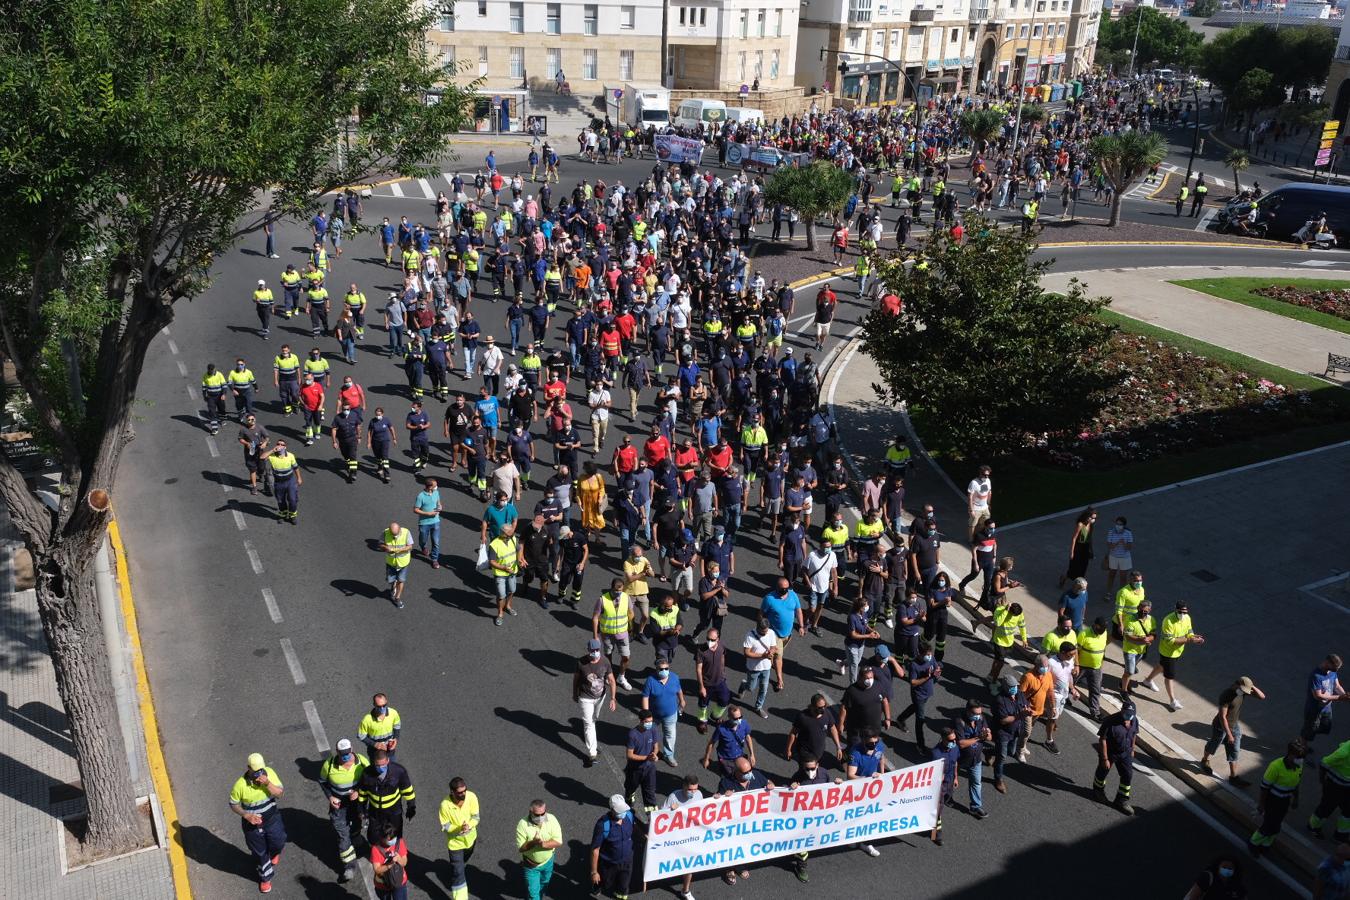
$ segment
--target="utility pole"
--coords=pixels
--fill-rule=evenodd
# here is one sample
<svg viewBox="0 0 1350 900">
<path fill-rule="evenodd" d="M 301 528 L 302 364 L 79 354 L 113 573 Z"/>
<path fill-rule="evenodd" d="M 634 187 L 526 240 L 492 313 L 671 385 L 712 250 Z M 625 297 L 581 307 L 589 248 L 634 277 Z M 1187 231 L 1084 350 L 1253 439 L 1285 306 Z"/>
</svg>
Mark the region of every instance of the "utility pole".
<svg viewBox="0 0 1350 900">
<path fill-rule="evenodd" d="M 659 63 L 661 76 L 660 83 L 664 88 L 670 88 L 674 86 L 667 83 L 669 63 L 668 58 L 669 49 L 668 42 L 669 0 L 664 0 L 662 8 L 660 59 Z"/>
<path fill-rule="evenodd" d="M 1196 114 L 1193 143 L 1188 163 L 1186 178 L 1183 184 L 1188 184 L 1191 178 L 1195 159 L 1198 153 L 1200 140 L 1200 102 L 1198 92 L 1198 84 L 1192 80 L 1192 86 L 1195 103 L 1195 110 Z"/>
<path fill-rule="evenodd" d="M 1133 77 L 1134 73 L 1135 62 L 1137 55 L 1137 46 L 1142 22 L 1143 4 L 1138 7 L 1139 12 L 1137 17 L 1136 32 L 1131 53 L 1130 64 L 1128 73 L 1129 77 Z"/>
</svg>

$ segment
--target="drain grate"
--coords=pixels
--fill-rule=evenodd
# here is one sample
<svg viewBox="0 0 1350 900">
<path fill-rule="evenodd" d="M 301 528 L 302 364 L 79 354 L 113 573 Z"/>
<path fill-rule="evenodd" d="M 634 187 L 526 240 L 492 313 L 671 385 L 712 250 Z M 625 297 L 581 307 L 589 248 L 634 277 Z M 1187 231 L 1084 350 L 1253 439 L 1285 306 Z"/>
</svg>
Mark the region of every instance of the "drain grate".
<svg viewBox="0 0 1350 900">
<path fill-rule="evenodd" d="M 1212 583 L 1219 580 L 1219 576 L 1211 571 L 1206 569 L 1200 569 L 1191 573 L 1192 576 L 1205 583 Z"/>
</svg>

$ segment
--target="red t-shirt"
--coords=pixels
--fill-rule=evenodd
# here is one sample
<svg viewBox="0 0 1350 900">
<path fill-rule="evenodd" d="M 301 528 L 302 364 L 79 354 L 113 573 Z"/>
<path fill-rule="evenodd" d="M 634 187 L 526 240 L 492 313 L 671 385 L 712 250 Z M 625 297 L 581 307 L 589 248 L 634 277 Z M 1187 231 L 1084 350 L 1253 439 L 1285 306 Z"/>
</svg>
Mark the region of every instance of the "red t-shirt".
<svg viewBox="0 0 1350 900">
<path fill-rule="evenodd" d="M 670 452 L 670 442 L 664 435 L 658 435 L 647 440 L 644 444 L 643 453 L 650 467 L 655 467 L 661 460 L 668 459 Z"/>
<path fill-rule="evenodd" d="M 631 445 L 616 447 L 615 454 L 615 461 L 617 469 L 619 473 L 627 473 L 636 470 L 638 454 L 637 448 Z"/>
<path fill-rule="evenodd" d="M 709 466 L 715 476 L 724 474 L 731 465 L 733 460 L 732 449 L 729 444 L 723 447 L 714 447 L 708 451 L 707 457 Z"/>
<path fill-rule="evenodd" d="M 695 476 L 695 470 L 685 468 L 691 466 L 697 468 L 699 461 L 699 454 L 695 447 L 691 446 L 687 448 L 680 448 L 675 451 L 675 463 L 680 472 L 681 479 L 687 482 Z"/>
<path fill-rule="evenodd" d="M 614 322 L 622 339 L 631 341 L 635 333 L 635 321 L 632 315 L 627 311 L 615 318 Z"/>
<path fill-rule="evenodd" d="M 408 853 L 406 842 L 401 838 L 397 838 L 394 846 L 388 848 L 372 845 L 370 849 L 370 861 L 372 865 L 387 865 L 389 856 L 403 856 L 406 860 Z M 391 888 L 377 873 L 374 877 L 374 885 L 376 889 L 387 890 Z M 403 877 L 400 884 L 391 886 L 396 888 L 407 884 L 408 878 L 405 867 L 403 871 Z"/>
<path fill-rule="evenodd" d="M 895 294 L 889 293 L 882 298 L 881 306 L 883 311 L 891 315 L 898 316 L 902 310 L 902 299 Z"/>
<path fill-rule="evenodd" d="M 344 387 L 340 392 L 340 398 L 348 404 L 352 409 L 364 409 L 365 403 L 364 393 L 359 385 L 354 383 L 349 387 Z"/>
<path fill-rule="evenodd" d="M 302 406 L 306 409 L 312 411 L 321 409 L 324 403 L 325 392 L 322 385 L 316 381 L 311 384 L 303 386 L 300 391 L 300 395 Z"/>
<path fill-rule="evenodd" d="M 556 380 L 546 383 L 544 387 L 544 398 L 546 402 L 550 402 L 555 399 L 562 399 L 566 398 L 567 386 L 560 378 Z"/>
</svg>

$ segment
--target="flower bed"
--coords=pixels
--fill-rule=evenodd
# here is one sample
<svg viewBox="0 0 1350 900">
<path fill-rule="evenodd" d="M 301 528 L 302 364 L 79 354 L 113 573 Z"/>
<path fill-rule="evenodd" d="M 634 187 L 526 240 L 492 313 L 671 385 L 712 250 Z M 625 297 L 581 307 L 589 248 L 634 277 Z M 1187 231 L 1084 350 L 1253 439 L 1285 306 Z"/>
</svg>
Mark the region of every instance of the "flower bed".
<svg viewBox="0 0 1350 900">
<path fill-rule="evenodd" d="M 1256 288 L 1251 292 L 1257 295 L 1293 305 L 1315 310 L 1341 319 L 1350 320 L 1350 289 L 1332 289 L 1312 290 L 1291 285 L 1274 284 L 1267 287 Z"/>
<path fill-rule="evenodd" d="M 1346 405 L 1240 371 L 1228 365 L 1149 336 L 1118 331 L 1106 349 L 1107 366 L 1121 377 L 1118 384 L 1110 393 L 1101 414 L 1076 435 L 1043 435 L 1034 441 L 1032 451 L 1038 461 L 1069 469 L 1108 469 L 1135 462 L 1222 445 L 1247 438 L 1346 419 Z"/>
</svg>

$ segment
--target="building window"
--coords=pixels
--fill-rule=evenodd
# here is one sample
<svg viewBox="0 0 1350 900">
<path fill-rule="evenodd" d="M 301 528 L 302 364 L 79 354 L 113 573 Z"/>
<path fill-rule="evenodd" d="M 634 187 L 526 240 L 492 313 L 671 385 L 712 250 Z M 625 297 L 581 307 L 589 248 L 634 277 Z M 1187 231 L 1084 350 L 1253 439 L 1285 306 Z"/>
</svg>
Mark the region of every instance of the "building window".
<svg viewBox="0 0 1350 900">
<path fill-rule="evenodd" d="M 749 34 L 748 24 L 749 18 L 748 10 L 741 10 L 739 16 L 739 36 L 743 39 L 748 38 Z"/>
<path fill-rule="evenodd" d="M 444 13 L 439 16 L 438 25 L 439 30 L 445 32 L 455 32 L 455 17 L 453 13 Z"/>
<path fill-rule="evenodd" d="M 585 49 L 583 52 L 583 59 L 582 78 L 585 80 L 594 80 L 598 77 L 597 73 L 598 69 L 597 52 L 595 49 Z"/>
<path fill-rule="evenodd" d="M 1066 32 L 1066 23 L 1059 23 L 1057 31 L 1058 35 L 1063 36 Z"/>
<path fill-rule="evenodd" d="M 509 29 L 511 33 L 524 34 L 524 6 L 523 2 L 512 2 L 509 6 Z"/>
<path fill-rule="evenodd" d="M 551 79 L 555 78 L 562 70 L 561 55 L 561 48 L 547 48 L 546 55 L 546 60 L 547 76 Z"/>
<path fill-rule="evenodd" d="M 511 47 L 509 50 L 509 63 L 510 75 L 515 78 L 524 78 L 524 47 Z"/>
<path fill-rule="evenodd" d="M 756 30 L 756 36 L 762 38 L 765 36 L 767 11 L 764 9 L 759 9 L 757 13 Z"/>
<path fill-rule="evenodd" d="M 1028 36 L 1029 30 L 1029 25 L 1024 24 L 1020 26 L 1018 35 L 1020 38 L 1024 38 Z"/>
<path fill-rule="evenodd" d="M 561 34 L 561 4 L 557 3 L 548 3 L 546 9 L 546 32 L 550 34 Z"/>
<path fill-rule="evenodd" d="M 479 76 L 488 76 L 488 46 L 480 46 L 478 49 L 478 70 Z"/>
<path fill-rule="evenodd" d="M 478 0 L 477 5 L 477 13 L 479 17 L 487 17 L 487 0 Z"/>
<path fill-rule="evenodd" d="M 783 29 L 784 11 L 781 9 L 776 10 L 775 25 L 775 37 L 782 37 Z"/>
<path fill-rule="evenodd" d="M 739 81 L 744 82 L 746 76 L 747 62 L 747 51 L 739 51 Z"/>
<path fill-rule="evenodd" d="M 593 36 L 597 34 L 598 12 L 598 6 L 593 4 L 588 4 L 584 6 L 584 35 Z"/>
<path fill-rule="evenodd" d="M 453 72 L 456 68 L 456 51 L 454 45 L 442 45 L 441 52 L 440 64 L 443 69 L 449 72 Z"/>
<path fill-rule="evenodd" d="M 1014 32 L 1014 25 L 1008 25 L 1005 30 L 1004 40 L 1012 39 Z"/>
<path fill-rule="evenodd" d="M 883 48 L 885 35 L 884 31 L 879 30 L 874 33 L 874 41 L 873 39 L 874 49 L 879 53 Z"/>
<path fill-rule="evenodd" d="M 890 37 L 890 45 L 894 48 L 899 48 L 901 41 L 901 32 L 898 30 L 892 30 Z"/>
<path fill-rule="evenodd" d="M 1041 37 L 1042 33 L 1042 24 L 1036 24 L 1032 30 L 1032 37 L 1037 38 Z"/>
<path fill-rule="evenodd" d="M 780 59 L 780 51 L 775 49 L 771 52 L 770 63 L 770 72 L 769 76 L 771 81 L 776 81 L 779 75 Z"/>
<path fill-rule="evenodd" d="M 684 26 L 688 23 L 686 22 L 687 16 L 687 9 L 684 7 L 679 7 L 679 25 Z"/>
<path fill-rule="evenodd" d="M 699 26 L 703 27 L 707 25 L 707 7 L 699 7 Z"/>
<path fill-rule="evenodd" d="M 620 27 L 623 29 L 633 29 L 635 26 L 635 6 L 629 5 L 621 6 L 620 13 Z"/>
<path fill-rule="evenodd" d="M 958 42 L 960 39 L 960 28 L 952 28 L 951 31 L 949 40 L 952 42 Z"/>
<path fill-rule="evenodd" d="M 619 78 L 622 80 L 629 80 L 633 78 L 634 60 L 634 52 L 631 50 L 621 50 L 619 56 Z"/>
</svg>

